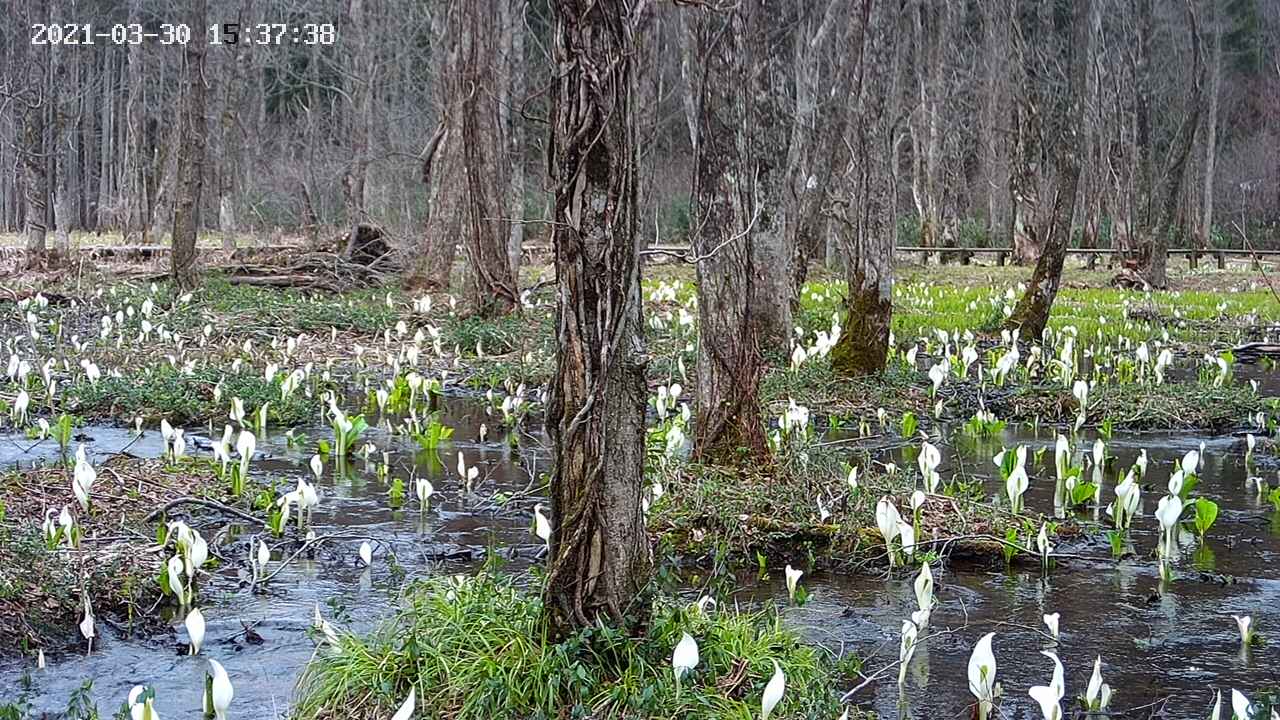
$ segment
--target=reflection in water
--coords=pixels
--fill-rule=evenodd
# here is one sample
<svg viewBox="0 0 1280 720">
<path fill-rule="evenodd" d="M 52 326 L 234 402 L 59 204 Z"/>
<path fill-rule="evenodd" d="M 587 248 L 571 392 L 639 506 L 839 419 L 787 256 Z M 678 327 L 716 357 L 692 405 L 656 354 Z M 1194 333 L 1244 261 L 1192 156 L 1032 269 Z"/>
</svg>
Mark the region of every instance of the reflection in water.
<svg viewBox="0 0 1280 720">
<path fill-rule="evenodd" d="M 1169 717 L 1204 716 L 1212 700 L 1212 688 L 1259 690 L 1275 676 L 1260 669 L 1280 666 L 1280 641 L 1243 651 L 1231 614 L 1251 614 L 1261 634 L 1280 630 L 1280 517 L 1246 485 L 1242 439 L 1164 434 L 1119 435 L 1105 445 L 1116 459 L 1103 478 L 1103 502 L 1111 500 L 1116 481 L 1145 447 L 1151 460 L 1139 516 L 1118 563 L 1100 530 L 1062 550 L 1099 561 L 1061 559 L 1046 578 L 1038 570 L 1009 572 L 981 567 L 935 568 L 937 606 L 912 658 L 901 694 L 896 671 L 860 690 L 854 700 L 887 718 L 967 718 L 966 666 L 972 646 L 982 634 L 993 630 L 1006 717 L 1038 717 L 1025 688 L 1045 683 L 1052 668 L 1039 651 L 1053 648 L 1066 666 L 1067 705 L 1084 692 L 1095 657 L 1102 656 L 1103 675 L 1115 691 L 1113 711 L 1169 698 Z M 411 440 L 372 430 L 369 438 L 385 451 L 389 476 L 404 479 L 408 495 L 401 510 L 390 509 L 386 483 L 378 474 L 382 453 L 335 468 L 328 463 L 312 525 L 317 533 L 369 538 L 377 550 L 372 568 L 358 567 L 359 539 L 335 542 L 291 562 L 261 594 L 249 594 L 237 571 L 221 569 L 207 586 L 205 655 L 223 662 L 236 688 L 233 717 L 247 719 L 284 717 L 298 672 L 315 651 L 309 629 L 316 604 L 338 626 L 361 632 L 390 613 L 403 579 L 391 571 L 387 551 L 411 577 L 473 570 L 492 547 L 520 560 L 507 567 L 521 572 L 541 545 L 529 534 L 533 479 L 546 468 L 546 453 L 525 435 L 514 450 L 492 427 L 488 443 L 477 442 L 480 423 L 487 421 L 478 402 L 450 400 L 443 403 L 443 421 L 457 430 L 436 459 Z M 28 698 L 37 712 L 63 710 L 69 693 L 90 677 L 100 709 L 114 712 L 135 683 L 154 685 L 165 716 L 198 717 L 203 659 L 179 656 L 175 647 L 187 638 L 178 619 L 171 634 L 125 641 L 106 628 L 94 655 L 51 658 L 48 670 L 32 673 Z M 810 602 L 784 610 L 786 619 L 814 642 L 863 656 L 867 673 L 896 660 L 901 623 L 915 607 L 912 572 L 889 578 L 806 573 Z M 1157 533 L 1153 511 L 1175 461 L 1203 440 L 1206 446 L 1198 494 L 1217 501 L 1222 512 L 1203 545 L 1195 536 L 1184 538 L 1173 582 L 1162 589 L 1153 554 Z M 1029 445 L 1027 508 L 1048 511 L 1054 507 L 1053 433 L 1010 431 L 993 440 L 961 442 L 959 450 L 940 445 L 944 479 L 961 470 L 982 480 L 988 497 L 1004 493 L 990 459 L 1002 446 Z M 262 439 L 255 472 L 286 487 L 307 474 L 308 453 L 291 449 L 281 436 Z M 89 452 L 100 459 L 134 440 L 127 429 L 90 428 Z M 781 577 L 764 582 L 747 580 L 737 599 L 788 603 Z M 0 664 L 0 699 L 18 697 L 25 667 Z M 481 472 L 471 493 L 459 483 L 454 469 L 458 452 Z M 425 512 L 411 490 L 414 477 L 427 477 L 436 489 Z M 159 433 L 149 432 L 129 449 L 142 456 L 160 453 Z M 297 546 L 271 540 L 272 572 Z M 1061 635 L 1056 643 L 1046 634 L 1042 617 L 1060 612 Z M 911 453 L 890 450 L 883 459 L 914 468 Z M 251 624 L 264 642 L 246 643 L 243 623 Z M 1096 509 L 1086 509 L 1079 519 L 1108 522 Z M 518 499 L 503 505 L 488 501 L 498 492 Z M 40 447 L 32 455 L 56 458 L 56 448 Z M 0 452 L 4 465 L 19 461 L 11 449 Z M 1077 454 L 1092 446 L 1091 435 L 1077 443 Z M 329 434 L 328 428 L 312 428 L 311 441 Z"/>
</svg>

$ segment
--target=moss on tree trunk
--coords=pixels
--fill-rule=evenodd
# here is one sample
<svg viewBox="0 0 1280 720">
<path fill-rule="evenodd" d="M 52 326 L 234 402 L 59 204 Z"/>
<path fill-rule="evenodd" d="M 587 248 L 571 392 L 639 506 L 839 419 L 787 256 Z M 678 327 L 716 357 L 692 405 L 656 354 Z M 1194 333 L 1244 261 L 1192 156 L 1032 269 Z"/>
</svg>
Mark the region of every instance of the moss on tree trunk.
<svg viewBox="0 0 1280 720">
<path fill-rule="evenodd" d="M 866 289 L 861 287 L 854 289 L 852 285 L 846 301 L 846 319 L 840 338 L 830 353 L 831 367 L 836 374 L 847 377 L 863 376 L 882 372 L 886 367 L 892 311 L 891 297 L 885 297 L 875 288 Z"/>
</svg>

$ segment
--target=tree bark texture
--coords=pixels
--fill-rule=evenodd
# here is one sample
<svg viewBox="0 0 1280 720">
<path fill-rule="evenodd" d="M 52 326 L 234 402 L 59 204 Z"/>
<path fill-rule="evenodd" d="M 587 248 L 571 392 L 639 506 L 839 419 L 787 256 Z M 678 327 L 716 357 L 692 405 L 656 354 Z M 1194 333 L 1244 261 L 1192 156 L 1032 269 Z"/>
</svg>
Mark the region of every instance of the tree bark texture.
<svg viewBox="0 0 1280 720">
<path fill-rule="evenodd" d="M 548 578 L 544 593 L 546 618 L 553 638 L 600 622 L 638 632 L 646 625 L 649 604 L 643 593 L 651 563 L 641 504 L 645 451 L 646 390 L 636 197 L 637 128 L 632 104 L 635 90 L 635 52 L 644 26 L 645 0 L 554 0 L 552 119 L 549 166 L 555 206 L 552 236 L 557 276 L 557 364 L 546 421 L 556 462 L 551 484 L 553 519 Z"/>
<path fill-rule="evenodd" d="M 22 142 L 18 151 L 24 195 L 25 213 L 23 222 L 25 243 L 25 265 L 29 268 L 40 266 L 44 261 L 46 249 L 48 180 L 45 159 L 44 126 L 45 104 L 49 100 L 44 94 L 43 86 L 22 100 Z"/>
<path fill-rule="evenodd" d="M 697 369 L 695 454 L 708 460 L 732 462 L 768 456 L 760 417 L 759 386 L 763 370 L 761 351 L 761 325 L 753 315 L 758 306 L 756 232 L 762 211 L 757 186 L 760 159 L 748 155 L 751 113 L 747 73 L 751 70 L 747 47 L 749 16 L 758 0 L 749 0 L 731 10 L 720 11 L 705 7 L 690 8 L 694 54 L 698 61 L 690 85 L 696 117 L 695 165 L 691 209 L 692 242 L 696 254 L 700 320 Z"/>
<path fill-rule="evenodd" d="M 13 48 L 16 55 L 14 64 L 16 87 L 12 88 L 13 97 L 8 98 L 15 110 L 18 140 L 15 144 L 18 173 L 22 187 L 24 211 L 22 219 L 22 231 L 25 247 L 24 267 L 35 268 L 44 264 L 47 243 L 49 182 L 48 171 L 50 151 L 47 123 L 51 101 L 49 74 L 51 48 L 23 43 L 21 47 Z M 33 22 L 42 20 L 48 9 L 47 3 L 30 3 L 27 20 Z"/>
<path fill-rule="evenodd" d="M 841 0 L 828 0 L 803 9 L 799 26 L 792 36 L 792 72 L 794 76 L 794 103 L 786 165 L 787 177 L 785 201 L 787 245 L 790 251 L 791 297 L 792 308 L 797 307 L 810 262 L 825 248 L 824 219 L 821 215 L 826 191 L 830 184 L 837 155 L 833 149 L 842 129 L 838 104 L 830 102 L 823 92 L 823 62 L 826 56 L 839 57 L 831 46 L 837 22 L 843 19 L 844 12 Z"/>
<path fill-rule="evenodd" d="M 1153 288 L 1162 289 L 1168 286 L 1167 265 L 1169 236 L 1173 229 L 1180 201 L 1188 180 L 1188 167 L 1204 105 L 1205 65 L 1194 0 L 1185 0 L 1193 67 L 1187 74 L 1190 80 L 1182 113 L 1158 173 L 1152 135 L 1152 40 L 1156 32 L 1153 0 L 1133 0 L 1133 12 L 1138 30 L 1134 61 L 1136 117 L 1137 165 L 1133 205 L 1134 220 L 1130 232 L 1135 236 L 1130 243 L 1127 261 L 1135 267 L 1145 282 Z"/>
<path fill-rule="evenodd" d="M 1015 48 L 1011 65 L 1016 91 L 1011 166 L 1009 181 L 1010 224 L 1009 235 L 1013 244 L 1013 260 L 1019 264 L 1035 264 L 1044 250 L 1044 239 L 1041 234 L 1042 228 L 1038 220 L 1041 216 L 1040 175 L 1044 170 L 1043 123 L 1040 93 L 1041 69 L 1036 65 L 1038 49 L 1026 39 L 1035 34 L 1040 21 L 1040 14 L 1034 5 L 1012 0 L 1009 20 L 1012 25 L 1010 36 Z"/>
<path fill-rule="evenodd" d="M 916 106 L 912 115 L 911 140 L 913 165 L 912 192 L 920 225 L 920 246 L 927 248 L 938 247 L 942 229 L 942 203 L 940 179 L 941 165 L 941 105 L 945 102 L 947 85 L 943 73 L 946 48 L 951 41 L 948 35 L 951 11 L 951 0 L 916 0 L 911 12 L 914 44 L 914 69 L 916 76 Z M 922 258 L 926 263 L 929 254 L 926 250 Z"/>
<path fill-rule="evenodd" d="M 440 115 L 437 127 L 428 142 L 423 157 L 422 181 L 427 186 L 427 215 L 415 259 L 405 284 L 410 290 L 445 291 L 449 289 L 457 245 L 461 237 L 465 207 L 466 180 L 463 173 L 462 160 L 460 40 L 461 26 L 460 8 L 455 2 L 442 5 L 433 19 L 433 36 L 437 38 L 441 47 L 440 70 L 435 90 Z"/>
<path fill-rule="evenodd" d="M 346 93 L 350 103 L 350 113 L 348 127 L 351 144 L 351 154 L 342 179 L 343 199 L 348 229 L 348 240 L 344 253 L 349 259 L 357 247 L 358 227 L 368 222 L 366 193 L 369 163 L 369 148 L 372 125 L 372 94 L 376 82 L 374 61 L 372 54 L 376 34 L 370 31 L 370 23 L 363 0 L 351 0 L 348 12 L 348 36 L 344 41 L 352 51 L 347 71 L 343 76 L 346 80 Z"/>
<path fill-rule="evenodd" d="M 526 140 L 525 123 L 522 112 L 526 95 L 525 21 L 524 14 L 525 0 L 502 0 L 501 9 L 502 34 L 503 100 L 500 104 L 502 123 L 506 138 L 506 159 L 509 164 L 508 188 L 509 198 L 509 221 L 508 255 L 513 277 L 518 279 L 525 233 L 524 217 L 526 154 Z"/>
<path fill-rule="evenodd" d="M 771 349 L 781 354 L 787 352 L 792 334 L 792 278 L 789 270 L 792 254 L 787 242 L 796 237 L 788 228 L 800 219 L 795 209 L 784 202 L 784 192 L 789 179 L 787 163 L 793 104 L 789 97 L 791 68 L 779 46 L 785 43 L 786 23 L 780 31 L 777 3 L 766 0 L 747 0 L 738 7 L 743 16 L 745 75 L 741 76 L 737 91 L 746 93 L 741 152 L 745 152 L 744 167 L 750 171 L 752 195 L 747 199 L 753 214 L 749 226 L 751 241 L 751 319 L 761 349 Z"/>
<path fill-rule="evenodd" d="M 851 115 L 846 135 L 851 150 L 849 161 L 838 181 L 839 197 L 834 207 L 837 229 L 846 259 L 846 277 L 848 289 L 845 301 L 846 318 L 839 340 L 831 352 L 832 369 L 841 376 L 860 376 L 880 372 L 886 365 L 892 312 L 894 238 L 891 196 L 894 186 L 891 165 L 896 138 L 893 108 L 896 89 L 897 11 L 890 3 L 860 0 L 845 61 L 851 65 L 847 92 Z"/>
<path fill-rule="evenodd" d="M 505 136 L 495 104 L 499 79 L 496 71 L 498 3 L 504 0 L 467 0 L 464 11 L 460 70 L 463 94 L 461 105 L 461 152 L 467 191 L 465 249 L 470 268 L 469 296 L 475 312 L 482 317 L 492 317 L 519 309 L 518 291 L 508 251 L 510 234 L 508 181 L 509 175 L 505 153 Z"/>
<path fill-rule="evenodd" d="M 180 130 L 176 172 L 177 186 L 172 227 L 171 277 L 179 289 L 190 290 L 196 286 L 196 242 L 200 221 L 200 212 L 207 133 L 205 113 L 206 96 L 204 75 L 206 46 L 203 42 L 189 42 L 185 48 L 185 66 L 184 70 L 186 90 L 180 114 Z M 192 27 L 203 28 L 208 0 L 194 0 L 194 15 Z"/>
<path fill-rule="evenodd" d="M 1212 241 L 1212 229 L 1214 213 L 1215 172 L 1217 153 L 1218 114 L 1221 91 L 1222 61 L 1222 20 L 1216 3 L 1212 3 L 1211 26 L 1209 30 L 1212 34 L 1212 55 L 1210 61 L 1210 85 L 1208 99 L 1208 115 L 1204 132 L 1205 154 L 1203 172 L 1202 205 L 1196 235 L 1196 244 L 1198 248 L 1208 249 Z"/>
</svg>

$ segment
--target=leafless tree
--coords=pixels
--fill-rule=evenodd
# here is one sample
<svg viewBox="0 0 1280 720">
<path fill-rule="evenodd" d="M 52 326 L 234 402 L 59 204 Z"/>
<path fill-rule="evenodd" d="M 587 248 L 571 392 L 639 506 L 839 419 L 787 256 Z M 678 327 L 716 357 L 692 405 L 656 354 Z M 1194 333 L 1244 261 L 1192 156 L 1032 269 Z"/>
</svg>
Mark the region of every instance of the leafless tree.
<svg viewBox="0 0 1280 720">
<path fill-rule="evenodd" d="M 895 0 L 860 0 L 847 22 L 847 37 L 838 92 L 847 99 L 849 114 L 844 137 L 849 162 L 839 176 L 833 214 L 846 259 L 847 285 L 844 327 L 830 357 L 834 372 L 848 376 L 872 374 L 885 368 L 892 315 L 893 218 L 890 197 L 895 190 L 892 166 L 899 127 L 898 83 L 899 59 L 903 46 L 898 42 L 903 18 L 902 5 Z"/>
<path fill-rule="evenodd" d="M 1026 290 L 1005 323 L 1006 327 L 1017 328 L 1029 339 L 1039 338 L 1048 322 L 1050 311 L 1060 285 L 1066 250 L 1070 241 L 1081 167 L 1080 135 L 1084 124 L 1087 76 L 1092 62 L 1091 52 L 1097 0 L 1077 0 L 1066 28 L 1051 28 L 1039 17 L 1027 18 L 1021 25 L 1025 45 L 1034 56 L 1035 77 L 1044 89 L 1029 92 L 1034 99 L 1033 113 L 1043 117 L 1044 136 L 1051 152 L 1055 175 L 1051 208 L 1037 234 L 1043 241 L 1043 247 Z M 1050 32 L 1065 40 L 1051 45 L 1045 36 Z M 1057 59 L 1048 55 L 1056 49 Z"/>
<path fill-rule="evenodd" d="M 801 6 L 799 18 L 790 38 L 794 96 L 786 163 L 787 179 L 784 198 L 786 244 L 791 253 L 791 304 L 795 306 L 807 275 L 809 265 L 823 247 L 825 239 L 825 189 L 829 186 L 839 154 L 832 151 L 838 144 L 843 97 L 833 97 L 824 83 L 836 74 L 833 67 L 840 62 L 843 49 L 834 41 L 839 25 L 847 15 L 841 0 L 827 0 Z"/>
<path fill-rule="evenodd" d="M 176 172 L 177 184 L 172 227 L 171 277 L 180 289 L 190 290 L 196 286 L 196 246 L 197 232 L 200 225 L 200 212 L 204 175 L 205 153 L 207 139 L 205 69 L 206 45 L 202 42 L 189 42 L 186 46 L 183 71 L 186 85 L 179 116 L 180 130 Z M 204 28 L 208 0 L 193 0 L 191 27 Z"/>
<path fill-rule="evenodd" d="M 407 286 L 433 290 L 451 288 L 474 298 L 472 194 L 465 170 L 462 101 L 480 112 L 472 131 L 498 144 L 483 151 L 485 220 L 513 267 L 525 241 L 537 242 L 547 225 L 523 223 L 526 204 L 550 220 L 548 196 L 533 177 L 549 106 L 550 11 L 546 3 L 527 0 L 284 0 L 227 0 L 216 20 L 238 25 L 242 38 L 266 23 L 334 19 L 328 42 L 243 42 L 208 46 L 209 149 L 199 231 L 222 229 L 222 235 L 334 237 L 358 222 L 379 226 L 411 259 Z M 1225 207 L 1262 247 L 1280 246 L 1273 224 L 1280 216 L 1280 146 L 1274 118 L 1280 105 L 1280 5 L 1254 2 L 1099 0 L 1095 59 L 1086 84 L 1085 123 L 1079 135 L 1081 172 L 1071 233 L 1084 245 L 1117 248 L 1133 272 L 1159 285 L 1165 246 L 1204 248 L 1223 231 Z M 45 227 L 52 243 L 79 230 L 120 234 L 130 242 L 152 242 L 168 233 L 178 189 L 179 128 L 174 113 L 184 89 L 181 44 L 100 42 L 59 53 L 31 42 L 31 23 L 66 0 L 0 0 L 0 17 L 23 19 L 0 28 L 0 229 L 34 240 Z M 1059 176 L 1044 119 L 1031 111 L 1035 54 L 1020 44 L 1008 19 L 1024 0 L 897 0 L 895 102 L 903 120 L 889 149 L 888 226 L 891 235 L 916 223 L 924 243 L 1011 245 L 1024 263 L 1038 259 Z M 741 136 L 753 157 L 752 300 L 762 353 L 780 353 L 790 341 L 790 311 L 815 255 L 839 260 L 831 202 L 848 159 L 838 116 L 848 110 L 830 94 L 838 71 L 840 26 L 857 14 L 848 0 L 769 0 L 766 22 L 744 27 L 740 47 L 747 128 Z M 695 154 L 681 79 L 705 71 L 676 30 L 700 6 L 729 10 L 736 2 L 654 3 L 654 30 L 640 47 L 647 71 L 635 103 L 643 133 L 637 171 L 645 237 L 680 243 L 703 230 L 689 213 Z M 76 18 L 102 28 L 135 24 L 153 32 L 176 17 L 174 0 L 76 4 Z M 1060 20 L 1074 8 L 1065 0 L 1035 4 L 1048 46 L 1061 44 Z M 483 23 L 487 33 L 475 47 L 463 46 L 463 19 Z M 453 273 L 458 245 L 466 246 L 466 270 Z M 428 184 L 421 184 L 426 148 L 433 147 Z M 483 77 L 474 94 L 462 83 Z M 483 67 L 458 62 L 462 52 Z"/>
<path fill-rule="evenodd" d="M 942 191 L 941 182 L 942 162 L 943 108 L 947 103 L 951 86 L 944 74 L 948 47 L 952 42 L 950 28 L 954 11 L 953 0 L 915 0 L 910 10 L 913 44 L 913 63 L 916 101 L 909 132 L 912 150 L 912 195 L 920 225 L 920 244 L 924 247 L 938 247 L 942 231 Z"/>
<path fill-rule="evenodd" d="M 187 86 L 179 115 L 178 176 L 178 194 L 174 201 L 173 216 L 173 250 L 170 260 L 174 284 L 186 291 L 196 286 L 196 233 L 200 227 L 200 201 L 205 182 L 205 147 L 210 138 L 205 115 L 205 42 L 188 42 L 182 70 Z M 206 0 L 192 0 L 191 27 L 205 28 Z"/>
<path fill-rule="evenodd" d="M 478 315 L 489 316 L 508 313 L 519 308 L 518 288 L 508 248 L 510 234 L 509 203 L 509 167 L 505 154 L 505 135 L 496 103 L 502 86 L 498 53 L 500 42 L 498 4 L 506 0 L 467 0 L 462 6 L 463 31 L 461 36 L 459 89 L 462 95 L 460 106 L 461 154 L 467 192 L 464 242 L 469 268 L 469 298 Z"/>
<path fill-rule="evenodd" d="M 50 54 L 48 47 L 30 45 L 15 49 L 16 61 L 12 78 L 8 83 L 9 103 L 19 118 L 17 125 L 19 136 L 15 144 L 25 210 L 23 214 L 22 226 L 25 245 L 25 266 L 29 268 L 37 267 L 44 263 L 46 248 L 48 197 L 48 161 L 51 155 L 49 145 L 46 121 L 53 101 L 50 96 Z M 31 3 L 23 17 L 31 21 L 44 17 L 48 9 L 48 3 Z"/>
<path fill-rule="evenodd" d="M 439 73 L 435 91 L 439 121 L 422 154 L 422 180 L 427 188 L 427 210 L 424 228 L 407 283 L 411 289 L 448 290 L 458 242 L 462 229 L 465 195 L 462 161 L 461 100 L 462 96 L 460 59 L 461 11 L 456 3 L 443 3 L 433 16 L 433 39 L 437 45 Z"/>
</svg>

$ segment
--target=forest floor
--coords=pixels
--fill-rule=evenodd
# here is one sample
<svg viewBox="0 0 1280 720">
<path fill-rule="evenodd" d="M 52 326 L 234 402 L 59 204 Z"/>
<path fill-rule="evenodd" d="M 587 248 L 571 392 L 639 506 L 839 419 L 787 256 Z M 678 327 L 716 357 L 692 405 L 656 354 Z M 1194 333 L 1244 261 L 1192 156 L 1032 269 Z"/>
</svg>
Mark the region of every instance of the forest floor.
<svg viewBox="0 0 1280 720">
<path fill-rule="evenodd" d="M 69 637 L 84 614 L 84 591 L 91 591 L 94 615 L 126 636 L 153 631 L 161 626 L 156 612 L 161 595 L 156 581 L 164 565 L 150 512 L 182 497 L 210 493 L 209 480 L 203 464 L 185 463 L 175 465 L 130 457 L 125 453 L 98 465 L 90 512 L 78 513 L 73 540 L 66 531 L 52 538 L 42 526 L 47 519 L 50 528 L 57 528 L 58 508 L 76 502 L 72 496 L 70 469 L 55 465 L 0 474 L 0 628 L 0 646 L 5 649 L 60 648 L 59 638 Z"/>
<path fill-rule="evenodd" d="M 133 281 L 104 266 L 45 282 L 9 286 L 21 302 L 0 296 L 0 337 L 31 336 L 38 349 L 23 384 L 31 390 L 31 413 L 53 424 L 65 414 L 71 425 L 176 426 L 216 428 L 224 424 L 230 399 L 237 396 L 251 412 L 266 405 L 270 426 L 296 427 L 321 417 L 325 392 L 371 409 L 371 391 L 410 365 L 425 377 L 443 378 L 444 392 L 511 394 L 522 384 L 533 408 L 554 367 L 553 289 L 535 291 L 522 315 L 490 320 L 465 316 L 465 300 L 440 294 L 428 302 L 386 287 L 337 294 L 235 286 L 213 274 L 190 296 L 178 296 L 165 282 Z M 982 410 L 1009 424 L 1070 424 L 1080 412 L 1071 390 L 1042 365 L 998 387 L 967 373 L 934 390 L 926 371 L 947 344 L 973 343 L 992 365 L 1000 338 L 998 323 L 1030 271 L 1024 268 L 902 266 L 895 294 L 895 344 L 921 338 L 913 366 L 900 351 L 883 377 L 838 379 L 822 357 L 792 368 L 787 347 L 774 349 L 762 389 L 763 421 L 776 431 L 776 419 L 795 403 L 808 409 L 816 432 L 808 439 L 783 443 L 771 467 L 729 468 L 658 459 L 655 469 L 668 497 L 649 518 L 656 541 L 697 563 L 805 556 L 830 566 L 881 568 L 887 559 L 875 525 L 876 500 L 889 495 L 904 509 L 919 478 L 911 454 L 902 468 L 871 462 L 869 452 L 914 445 L 918 433 L 970 422 Z M 114 623 L 142 619 L 155 604 L 161 556 L 146 516 L 156 506 L 187 495 L 238 505 L 264 523 L 267 513 L 252 495 L 232 499 L 206 463 L 169 464 L 120 456 L 98 469 L 103 498 L 82 522 L 88 547 L 58 553 L 59 563 L 35 562 L 45 550 L 40 524 L 61 505 L 74 503 L 66 468 L 55 466 L 9 473 L 0 482 L 0 634 L 7 649 L 66 635 L 77 623 L 80 593 L 89 585 Z M 1230 431 L 1274 402 L 1243 382 L 1214 382 L 1205 360 L 1275 330 L 1280 304 L 1255 273 L 1210 270 L 1176 273 L 1172 292 L 1144 293 L 1110 288 L 1108 273 L 1070 269 L 1049 325 L 1055 333 L 1072 333 L 1090 356 L 1113 358 L 1148 342 L 1170 350 L 1184 371 L 1159 384 L 1136 386 L 1113 371 L 1098 373 L 1084 423 L 1111 429 Z M 944 553 L 992 562 L 1010 554 L 1030 557 L 1032 534 L 1046 518 L 1000 510 L 958 471 L 943 492 L 926 497 L 920 539 L 941 544 Z M 693 398 L 698 312 L 690 267 L 664 265 L 647 268 L 644 289 L 651 391 L 682 385 L 680 400 Z M 800 344 L 809 345 L 841 315 L 842 282 L 821 270 L 806 284 L 795 318 Z M 833 450 L 866 447 L 858 491 L 846 482 L 851 465 Z M 306 393 L 281 394 L 282 376 L 305 367 Z M 654 457 L 661 457 L 672 424 L 655 418 Z M 0 388 L 0 417 L 10 418 L 19 386 Z M 527 285 L 547 274 L 541 267 L 525 269 Z"/>
</svg>

